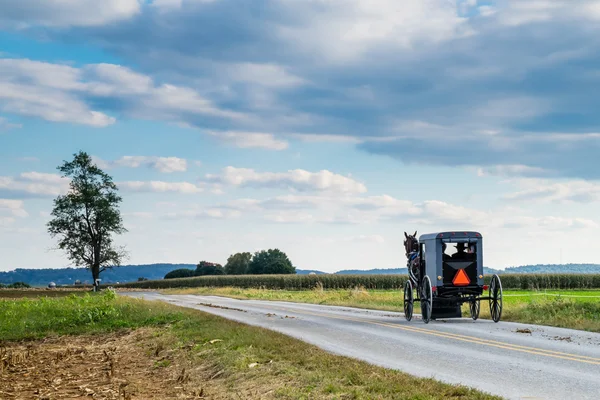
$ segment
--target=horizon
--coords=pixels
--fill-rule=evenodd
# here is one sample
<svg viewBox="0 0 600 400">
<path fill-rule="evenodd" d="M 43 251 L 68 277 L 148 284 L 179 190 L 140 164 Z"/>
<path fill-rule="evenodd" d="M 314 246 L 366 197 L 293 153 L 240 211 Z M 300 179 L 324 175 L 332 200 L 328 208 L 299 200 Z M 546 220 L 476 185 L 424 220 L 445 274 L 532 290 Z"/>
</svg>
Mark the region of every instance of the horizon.
<svg viewBox="0 0 600 400">
<path fill-rule="evenodd" d="M 531 267 L 539 266 L 550 267 L 568 267 L 574 265 L 579 265 L 596 266 L 600 267 L 600 263 L 569 263 L 565 264 L 533 264 L 508 266 L 504 268 L 493 268 L 486 266 L 483 267 L 501 271 L 505 271 L 507 269 L 511 269 Z M 304 268 L 295 266 L 296 270 L 305 271 L 313 271 L 332 274 L 344 271 L 352 271 L 389 270 L 408 269 L 404 266 L 393 268 L 376 268 L 378 267 L 361 269 L 349 268 L 342 268 L 329 272 L 311 268 Z M 143 264 L 124 264 L 120 266 L 111 267 L 112 270 L 118 269 L 124 267 L 149 267 L 158 265 L 163 266 L 167 265 L 180 266 L 189 266 L 193 267 L 197 266 L 197 263 L 180 263 L 158 262 Z M 74 267 L 59 267 L 29 268 L 15 268 L 11 270 L 0 271 L 0 273 L 7 272 L 13 272 L 17 270 L 28 270 L 32 271 L 45 269 L 54 270 L 59 270 L 71 268 L 72 269 L 88 269 L 85 267 Z"/>
<path fill-rule="evenodd" d="M 0 2 L 0 187 L 0 272 L 22 268 L 64 268 L 71 265 L 46 231 L 54 198 L 68 189 L 68 183 L 55 168 L 81 149 L 93 156 L 97 165 L 114 178 L 123 199 L 121 208 L 128 233 L 116 238 L 116 244 L 127 246 L 131 256 L 127 264 L 149 264 L 163 258 L 179 264 L 191 259 L 223 260 L 233 253 L 278 248 L 287 253 L 294 265 L 310 265 L 315 271 L 334 272 L 337 264 L 355 270 L 405 268 L 404 232 L 479 231 L 484 239 L 484 265 L 495 269 L 534 264 L 593 264 L 600 261 L 595 240 L 600 234 L 597 212 L 600 199 L 600 116 L 596 110 L 600 77 L 595 68 L 600 48 L 600 0 L 586 0 L 574 7 L 568 2 L 445 0 L 293 2 L 257 0 L 255 13 L 232 0 L 109 0 L 98 6 L 94 0 Z"/>
</svg>

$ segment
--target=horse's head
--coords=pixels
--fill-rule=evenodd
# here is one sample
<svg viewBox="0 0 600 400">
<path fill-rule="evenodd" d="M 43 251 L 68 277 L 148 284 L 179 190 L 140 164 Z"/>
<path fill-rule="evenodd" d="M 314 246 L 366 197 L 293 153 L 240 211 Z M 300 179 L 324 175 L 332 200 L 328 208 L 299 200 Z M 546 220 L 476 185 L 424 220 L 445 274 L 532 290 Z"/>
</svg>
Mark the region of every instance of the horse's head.
<svg viewBox="0 0 600 400">
<path fill-rule="evenodd" d="M 418 251 L 418 239 L 416 238 L 417 234 L 417 230 L 413 235 L 409 235 L 405 232 L 404 231 L 405 237 L 404 245 L 405 247 L 407 257 L 409 253 L 416 251 Z"/>
</svg>

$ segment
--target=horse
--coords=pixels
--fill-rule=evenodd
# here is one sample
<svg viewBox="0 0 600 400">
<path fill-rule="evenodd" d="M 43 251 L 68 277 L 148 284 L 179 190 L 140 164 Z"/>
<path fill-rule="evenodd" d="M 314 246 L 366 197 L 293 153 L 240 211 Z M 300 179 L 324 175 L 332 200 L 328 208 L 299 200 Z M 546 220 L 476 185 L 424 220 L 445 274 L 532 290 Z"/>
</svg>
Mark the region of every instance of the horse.
<svg viewBox="0 0 600 400">
<path fill-rule="evenodd" d="M 417 230 L 413 235 L 409 235 L 404 231 L 405 239 L 404 243 L 407 260 L 407 266 L 409 275 L 414 284 L 418 284 L 417 283 L 419 279 L 420 256 L 419 243 L 417 237 Z"/>
</svg>

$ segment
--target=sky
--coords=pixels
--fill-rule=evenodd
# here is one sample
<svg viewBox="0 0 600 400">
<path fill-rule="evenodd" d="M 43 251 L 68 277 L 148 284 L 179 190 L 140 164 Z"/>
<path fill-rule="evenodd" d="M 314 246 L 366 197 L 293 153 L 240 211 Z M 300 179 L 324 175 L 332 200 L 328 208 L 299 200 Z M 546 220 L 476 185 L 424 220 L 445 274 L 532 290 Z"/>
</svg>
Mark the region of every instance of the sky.
<svg viewBox="0 0 600 400">
<path fill-rule="evenodd" d="M 484 265 L 495 268 L 531 264 L 600 262 L 598 253 L 600 185 L 600 1 L 526 0 L 513 1 L 449 0 L 259 0 L 248 2 L 227 0 L 0 0 L 0 269 L 69 267 L 70 263 L 46 231 L 54 198 L 69 189 L 56 168 L 80 150 L 92 155 L 96 163 L 113 177 L 123 198 L 121 208 L 127 232 L 116 239 L 129 250 L 127 264 L 225 262 L 232 253 L 277 248 L 285 252 L 297 268 L 333 272 L 343 269 L 404 268 L 403 232 L 478 231 L 484 236 Z"/>
</svg>

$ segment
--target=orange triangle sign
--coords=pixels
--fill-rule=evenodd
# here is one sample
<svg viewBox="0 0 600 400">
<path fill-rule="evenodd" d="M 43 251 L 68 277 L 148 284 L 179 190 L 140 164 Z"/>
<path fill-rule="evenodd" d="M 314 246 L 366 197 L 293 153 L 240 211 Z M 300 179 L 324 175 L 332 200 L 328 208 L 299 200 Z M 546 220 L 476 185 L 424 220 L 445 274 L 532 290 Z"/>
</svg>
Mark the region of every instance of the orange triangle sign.
<svg viewBox="0 0 600 400">
<path fill-rule="evenodd" d="M 469 284 L 470 280 L 467 275 L 464 269 L 459 269 L 453 280 L 453 284 L 456 286 L 464 286 Z"/>
</svg>

